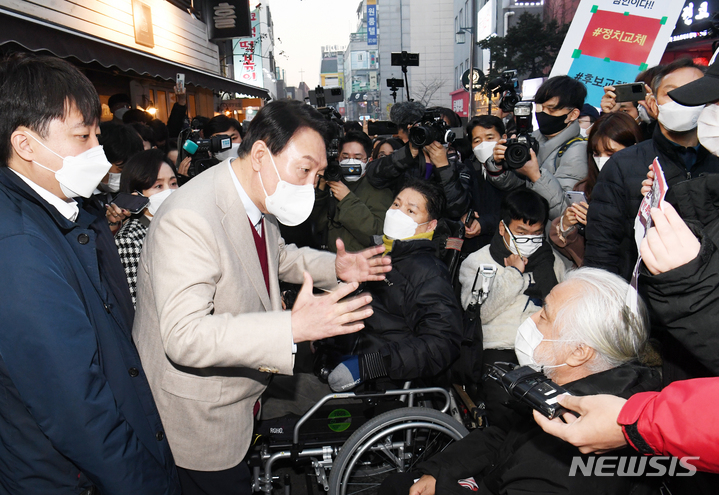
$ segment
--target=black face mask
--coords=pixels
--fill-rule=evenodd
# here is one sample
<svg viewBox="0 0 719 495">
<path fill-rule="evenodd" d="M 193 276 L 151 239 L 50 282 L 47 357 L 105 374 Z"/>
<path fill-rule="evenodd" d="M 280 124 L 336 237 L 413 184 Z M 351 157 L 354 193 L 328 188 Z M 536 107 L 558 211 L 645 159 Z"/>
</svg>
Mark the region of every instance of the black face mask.
<svg viewBox="0 0 719 495">
<path fill-rule="evenodd" d="M 570 124 L 565 122 L 569 114 L 566 114 L 558 116 L 552 116 L 542 112 L 535 112 L 536 119 L 541 133 L 546 136 L 558 133 L 567 127 Z"/>
</svg>

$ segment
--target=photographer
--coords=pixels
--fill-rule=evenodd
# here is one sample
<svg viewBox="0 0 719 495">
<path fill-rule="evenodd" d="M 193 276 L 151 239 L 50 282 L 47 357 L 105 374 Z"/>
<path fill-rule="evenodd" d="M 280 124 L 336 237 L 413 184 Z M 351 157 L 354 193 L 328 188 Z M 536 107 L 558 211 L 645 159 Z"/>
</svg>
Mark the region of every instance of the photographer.
<svg viewBox="0 0 719 495">
<path fill-rule="evenodd" d="M 444 190 L 447 201 L 446 216 L 453 219 L 459 219 L 467 210 L 471 199 L 469 193 L 460 183 L 458 168 L 459 159 L 458 155 L 448 156 L 446 148 L 437 139 L 423 146 L 415 145 L 409 137 L 419 122 L 422 129 L 433 128 L 424 134 L 430 135 L 450 130 L 448 124 L 437 110 L 433 112 L 425 111 L 421 117 L 412 122 L 416 124 L 409 128 L 407 132 L 400 130 L 399 137 L 404 140 L 406 135 L 408 139 L 404 147 L 387 156 L 371 162 L 367 166 L 367 179 L 372 186 L 379 189 L 388 188 L 395 192 L 399 189 L 405 177 L 411 177 L 433 181 L 441 185 Z M 402 128 L 406 128 L 408 118 L 417 118 L 414 111 L 403 113 L 398 116 L 398 112 L 390 112 L 390 118 Z"/>
<path fill-rule="evenodd" d="M 572 189 L 577 182 L 587 176 L 586 143 L 580 136 L 580 127 L 577 121 L 587 93 L 583 84 L 567 76 L 558 76 L 549 79 L 539 88 L 535 96 L 536 116 L 539 127 L 532 135 L 538 144 L 538 151 L 530 149 L 530 158 L 522 167 L 511 170 L 505 160 L 505 150 L 507 150 L 507 139 L 500 140 L 494 150 L 493 158 L 488 161 L 486 166 L 491 181 L 498 187 L 505 190 L 512 190 L 524 185 L 544 197 L 549 203 L 549 220 L 555 219 L 568 206 L 564 192 Z"/>
<path fill-rule="evenodd" d="M 350 131 L 339 142 L 339 164 L 329 165 L 315 190 L 315 202 L 311 217 L 322 236 L 321 244 L 328 247 L 331 251 L 336 252 L 336 239 L 341 238 L 349 251 L 357 251 L 373 245 L 372 236 L 381 235 L 385 214 L 394 199 L 390 189 L 377 189 L 370 184 L 365 177 L 368 155 L 371 150 L 371 139 L 362 132 Z"/>
<path fill-rule="evenodd" d="M 471 207 L 474 212 L 468 224 L 465 212 L 461 219 L 465 226 L 465 240 L 462 251 L 466 253 L 472 253 L 489 244 L 499 223 L 500 206 L 506 192 L 498 189 L 487 180 L 484 165 L 492 155 L 494 147 L 500 139 L 506 139 L 505 126 L 499 117 L 487 115 L 471 118 L 466 128 L 468 137 L 470 135 L 473 154 L 470 160 L 464 162 L 460 171 L 460 178 L 471 195 Z"/>
</svg>

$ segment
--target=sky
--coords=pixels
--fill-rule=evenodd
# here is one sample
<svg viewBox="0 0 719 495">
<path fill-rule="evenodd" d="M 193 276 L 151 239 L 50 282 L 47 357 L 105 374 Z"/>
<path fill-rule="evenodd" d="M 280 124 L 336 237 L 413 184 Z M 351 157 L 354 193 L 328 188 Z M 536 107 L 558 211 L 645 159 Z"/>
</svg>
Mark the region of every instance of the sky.
<svg viewBox="0 0 719 495">
<path fill-rule="evenodd" d="M 357 17 L 356 12 L 361 0 L 266 0 L 262 3 L 269 5 L 274 24 L 275 44 L 274 54 L 277 66 L 285 70 L 286 86 L 297 86 L 302 79 L 311 89 L 318 85 L 321 57 L 321 46 L 330 45 L 347 45 L 349 41 L 349 34 L 355 30 L 357 25 Z M 255 0 L 250 0 L 251 9 L 257 4 Z"/>
</svg>

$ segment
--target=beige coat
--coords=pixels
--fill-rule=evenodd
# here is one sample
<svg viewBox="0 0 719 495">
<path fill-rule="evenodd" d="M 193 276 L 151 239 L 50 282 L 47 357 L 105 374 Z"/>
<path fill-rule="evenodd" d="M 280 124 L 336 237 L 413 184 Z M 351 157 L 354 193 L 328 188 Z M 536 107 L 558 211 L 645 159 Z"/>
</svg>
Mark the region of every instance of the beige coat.
<svg viewBox="0 0 719 495">
<path fill-rule="evenodd" d="M 249 446 L 253 426 L 252 409 L 257 399 L 264 390 L 272 373 L 292 374 L 293 362 L 290 312 L 281 310 L 281 298 L 278 279 L 301 284 L 304 270 L 311 274 L 316 286 L 326 288 L 337 287 L 333 254 L 283 244 L 276 218 L 270 215 L 263 220 L 268 253 L 270 294 L 266 289 L 248 218 L 225 161 L 198 176 L 169 197 L 151 223 L 138 268 L 137 307 L 133 335 L 177 465 L 191 470 L 214 471 L 227 469 L 241 462 Z"/>
</svg>

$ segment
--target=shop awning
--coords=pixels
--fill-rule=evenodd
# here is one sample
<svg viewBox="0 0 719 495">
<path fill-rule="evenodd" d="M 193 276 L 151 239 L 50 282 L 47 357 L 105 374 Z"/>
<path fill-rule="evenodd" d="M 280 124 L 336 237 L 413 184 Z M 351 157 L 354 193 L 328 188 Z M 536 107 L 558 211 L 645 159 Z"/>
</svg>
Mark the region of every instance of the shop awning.
<svg viewBox="0 0 719 495">
<path fill-rule="evenodd" d="M 184 73 L 186 84 L 203 87 L 216 92 L 238 93 L 242 95 L 270 99 L 268 90 L 252 86 L 205 71 L 180 64 L 137 50 L 111 42 L 49 22 L 4 9 L 0 9 L 0 46 L 15 42 L 30 51 L 37 52 L 46 51 L 62 58 L 73 57 L 85 63 L 95 62 L 107 68 L 115 67 L 123 71 L 174 81 L 177 73 Z"/>
</svg>

